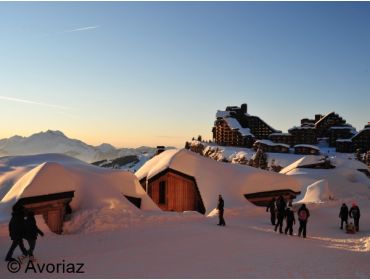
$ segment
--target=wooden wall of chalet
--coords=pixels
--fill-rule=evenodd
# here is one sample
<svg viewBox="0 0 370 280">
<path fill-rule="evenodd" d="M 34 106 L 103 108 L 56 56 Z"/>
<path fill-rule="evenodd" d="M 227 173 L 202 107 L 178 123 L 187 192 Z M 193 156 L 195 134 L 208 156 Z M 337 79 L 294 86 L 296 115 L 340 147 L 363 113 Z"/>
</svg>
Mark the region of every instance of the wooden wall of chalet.
<svg viewBox="0 0 370 280">
<path fill-rule="evenodd" d="M 284 198 L 286 202 L 290 201 L 296 197 L 301 192 L 295 192 L 289 189 L 282 189 L 284 190 L 280 190 L 263 192 L 249 194 L 245 194 L 244 197 L 252 203 L 258 206 L 266 206 L 271 202 L 272 198 L 276 198 L 277 199 L 281 194 Z"/>
<path fill-rule="evenodd" d="M 295 154 L 312 155 L 319 155 L 320 153 L 320 151 L 309 147 L 294 147 L 294 152 Z"/>
<path fill-rule="evenodd" d="M 152 199 L 162 210 L 167 211 L 174 211 L 178 212 L 189 211 L 197 211 L 203 214 L 205 213 L 205 211 L 200 195 L 194 180 L 189 179 L 177 174 L 175 174 L 170 171 L 148 183 L 148 194 Z M 165 186 L 165 194 L 163 202 L 160 197 L 161 196 L 160 192 L 161 184 Z"/>
</svg>

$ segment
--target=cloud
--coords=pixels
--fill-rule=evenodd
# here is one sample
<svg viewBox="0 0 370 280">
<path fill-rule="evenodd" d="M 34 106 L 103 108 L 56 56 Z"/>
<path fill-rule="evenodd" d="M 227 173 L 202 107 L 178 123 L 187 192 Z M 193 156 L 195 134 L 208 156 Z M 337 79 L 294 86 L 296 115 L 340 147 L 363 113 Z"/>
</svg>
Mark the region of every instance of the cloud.
<svg viewBox="0 0 370 280">
<path fill-rule="evenodd" d="M 96 29 L 100 27 L 101 26 L 96 25 L 94 26 L 90 26 L 78 28 L 73 29 L 64 31 L 63 33 L 79 32 L 84 31 Z"/>
<path fill-rule="evenodd" d="M 4 96 L 0 96 L 0 99 L 3 100 L 20 103 L 24 103 L 34 105 L 42 106 L 57 109 L 64 110 L 68 110 L 71 108 L 67 107 L 53 104 L 39 102 L 30 100 L 23 99 L 10 97 Z"/>
</svg>

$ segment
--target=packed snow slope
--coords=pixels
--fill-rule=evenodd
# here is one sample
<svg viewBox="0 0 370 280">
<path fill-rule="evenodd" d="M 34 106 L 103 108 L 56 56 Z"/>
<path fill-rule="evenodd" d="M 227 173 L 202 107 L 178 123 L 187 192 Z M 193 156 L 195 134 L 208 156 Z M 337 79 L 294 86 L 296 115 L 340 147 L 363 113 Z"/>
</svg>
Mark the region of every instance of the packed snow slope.
<svg viewBox="0 0 370 280">
<path fill-rule="evenodd" d="M 52 155 L 50 156 L 58 161 L 53 162 L 49 161 L 38 165 L 21 176 L 11 188 L 7 192 L 0 202 L 0 220 L 9 221 L 12 207 L 18 199 L 22 198 L 68 191 L 75 191 L 75 195 L 71 203 L 72 210 L 76 213 L 75 218 L 79 215 L 91 215 L 78 222 L 92 222 L 87 219 L 92 219 L 99 220 L 102 224 L 108 215 L 112 217 L 127 214 L 140 215 L 140 211 L 123 196 L 126 195 L 141 198 L 141 208 L 145 210 L 158 210 L 157 207 L 147 195 L 141 186 L 135 175 L 129 172 L 111 169 L 107 169 L 96 167 L 66 156 L 58 155 Z M 27 157 L 13 158 L 11 161 L 20 163 L 23 159 L 29 163 L 36 162 L 42 156 L 34 156 L 37 158 L 32 160 L 33 157 Z"/>
<path fill-rule="evenodd" d="M 144 213 L 142 219 L 129 223 L 121 224 L 119 228 L 91 233 L 64 235 L 56 235 L 48 232 L 44 238 L 39 237 L 35 252 L 39 265 L 65 263 L 84 263 L 83 274 L 53 273 L 36 273 L 31 270 L 25 274 L 26 264 L 22 266 L 21 271 L 13 274 L 8 271 L 6 262 L 0 263 L 0 278 L 182 278 L 346 278 L 370 278 L 370 214 L 369 200 L 357 200 L 363 213 L 360 223 L 360 232 L 353 235 L 347 234 L 339 229 L 338 213 L 342 201 L 332 201 L 316 205 L 308 205 L 311 213 L 308 223 L 308 239 L 297 238 L 298 225 L 294 226 L 294 236 L 275 233 L 269 222 L 269 215 L 264 208 L 255 207 L 251 208 L 232 209 L 229 201 L 225 200 L 226 209 L 225 213 L 226 227 L 217 227 L 217 217 L 207 217 L 195 214 L 184 214 L 160 212 L 151 216 Z M 4 256 L 10 245 L 6 224 L 0 230 L 0 249 Z M 15 256 L 19 256 L 20 252 L 17 248 Z"/>
<path fill-rule="evenodd" d="M 5 139 L 0 139 L 0 156 L 33 155 L 37 154 L 56 153 L 64 154 L 81 160 L 87 162 L 93 162 L 108 159 L 112 159 L 130 155 L 140 155 L 148 153 L 153 154 L 156 149 L 148 147 L 140 147 L 135 149 L 127 148 L 118 149 L 111 145 L 104 143 L 98 146 L 91 146 L 79 140 L 69 138 L 60 131 L 56 131 L 48 130 L 49 131 L 36 133 L 28 137 L 15 136 Z"/>
<path fill-rule="evenodd" d="M 238 165 L 220 162 L 215 161 L 185 149 L 179 150 L 168 150 L 156 156 L 147 162 L 135 173 L 139 180 L 145 178 L 148 180 L 162 171 L 168 168 L 178 171 L 195 178 L 200 193 L 207 213 L 214 209 L 214 199 L 220 194 L 234 206 L 239 207 L 246 204 L 245 194 L 268 191 L 286 189 L 290 189 L 299 192 L 303 186 L 293 177 L 267 171 L 243 165 Z"/>
<path fill-rule="evenodd" d="M 311 214 L 308 223 L 308 239 L 296 237 L 298 225 L 294 226 L 294 237 L 274 232 L 265 209 L 251 204 L 243 198 L 243 204 L 232 195 L 244 189 L 238 187 L 224 195 L 226 227 L 217 227 L 218 218 L 211 214 L 205 216 L 192 212 L 182 213 L 140 210 L 118 199 L 119 190 L 127 190 L 121 183 L 127 179 L 132 183 L 127 186 L 142 188 L 125 173 L 89 166 L 68 157 L 54 159 L 53 163 L 41 164 L 33 157 L 16 157 L 7 159 L 11 164 L 2 161 L 1 170 L 10 172 L 14 167 L 29 169 L 16 182 L 9 194 L 8 201 L 29 193 L 42 193 L 51 187 L 51 178 L 58 178 L 62 183 L 55 183 L 56 188 L 76 187 L 77 199 L 73 205 L 72 220 L 64 225 L 65 232 L 61 235 L 52 234 L 43 222 L 42 218 L 38 216 L 38 224 L 46 234 L 44 238 L 38 237 L 35 253 L 39 266 L 76 263 L 84 263 L 82 274 L 25 271 L 27 264 L 23 265 L 18 273 L 9 273 L 6 261 L 0 264 L 0 278 L 274 278 L 370 278 L 370 214 L 369 182 L 360 177 L 356 178 L 363 186 L 340 184 L 329 193 L 328 188 L 330 181 L 313 174 L 313 179 L 309 173 L 304 174 L 308 191 L 302 194 L 304 199 L 311 202 L 307 204 Z M 156 157 L 147 163 L 145 176 L 149 176 L 168 166 L 172 168 L 184 167 L 198 175 L 192 168 L 203 171 L 209 166 L 219 179 L 222 174 L 230 175 L 231 164 L 214 162 L 220 169 L 197 158 L 178 151 L 167 151 L 168 156 Z M 355 201 L 361 208 L 360 231 L 352 236 L 339 229 L 340 221 L 338 217 L 340 207 L 343 202 L 350 206 Z M 0 249 L 4 257 L 11 243 L 8 234 L 8 219 L 0 223 Z M 210 179 L 216 189 L 209 199 L 209 209 L 217 206 L 217 193 L 226 190 L 214 180 Z M 300 179 L 300 175 L 275 175 L 282 178 Z M 249 175 L 247 166 L 237 166 L 236 170 L 243 170 Z M 266 173 L 255 169 L 255 178 Z M 352 181 L 355 169 L 350 165 Z M 341 171 L 330 176 L 338 176 L 346 170 Z M 307 172 L 306 168 L 293 171 Z M 18 248 L 14 256 L 21 255 Z M 267 178 L 256 181 L 269 182 Z M 333 200 L 328 200 L 328 195 L 333 196 Z M 177 152 L 181 157 L 173 158 Z M 119 201 L 120 207 L 113 201 Z"/>
</svg>

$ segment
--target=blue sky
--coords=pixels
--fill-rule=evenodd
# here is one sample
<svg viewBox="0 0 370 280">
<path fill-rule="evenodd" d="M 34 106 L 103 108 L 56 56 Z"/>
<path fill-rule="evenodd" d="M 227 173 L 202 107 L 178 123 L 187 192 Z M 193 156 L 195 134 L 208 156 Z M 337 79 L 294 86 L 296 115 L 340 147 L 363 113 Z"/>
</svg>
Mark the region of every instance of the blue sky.
<svg viewBox="0 0 370 280">
<path fill-rule="evenodd" d="M 299 123 L 301 118 L 311 117 L 315 114 L 336 111 L 359 130 L 370 120 L 370 3 L 362 2 L 221 2 L 100 2 L 0 2 L 0 115 L 2 120 L 1 139 L 15 134 L 26 135 L 49 129 L 61 130 L 69 136 L 94 144 L 108 142 L 120 147 L 133 147 L 143 145 L 170 145 L 182 147 L 185 141 L 199 134 L 209 139 L 217 108 L 222 110 L 228 105 L 247 103 L 249 112 L 262 118 L 273 127 L 284 131 Z"/>
</svg>

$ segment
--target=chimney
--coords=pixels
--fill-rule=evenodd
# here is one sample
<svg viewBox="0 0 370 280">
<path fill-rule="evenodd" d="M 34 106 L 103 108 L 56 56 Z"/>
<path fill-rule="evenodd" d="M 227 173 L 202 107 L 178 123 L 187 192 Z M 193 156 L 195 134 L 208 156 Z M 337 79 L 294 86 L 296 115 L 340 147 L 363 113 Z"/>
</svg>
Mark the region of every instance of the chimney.
<svg viewBox="0 0 370 280">
<path fill-rule="evenodd" d="M 241 104 L 241 110 L 243 114 L 246 114 L 247 112 L 247 105 L 248 104 L 245 103 Z"/>
</svg>

